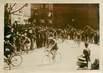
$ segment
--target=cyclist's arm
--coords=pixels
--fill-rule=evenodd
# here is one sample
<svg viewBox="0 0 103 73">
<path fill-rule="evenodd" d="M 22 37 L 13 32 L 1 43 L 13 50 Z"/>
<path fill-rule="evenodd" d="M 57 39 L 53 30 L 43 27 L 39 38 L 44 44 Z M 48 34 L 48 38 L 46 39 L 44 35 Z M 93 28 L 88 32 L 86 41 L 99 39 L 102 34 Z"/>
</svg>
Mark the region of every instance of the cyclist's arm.
<svg viewBox="0 0 103 73">
<path fill-rule="evenodd" d="M 52 49 L 56 44 L 56 41 L 53 45 L 52 44 L 50 48 Z"/>
</svg>

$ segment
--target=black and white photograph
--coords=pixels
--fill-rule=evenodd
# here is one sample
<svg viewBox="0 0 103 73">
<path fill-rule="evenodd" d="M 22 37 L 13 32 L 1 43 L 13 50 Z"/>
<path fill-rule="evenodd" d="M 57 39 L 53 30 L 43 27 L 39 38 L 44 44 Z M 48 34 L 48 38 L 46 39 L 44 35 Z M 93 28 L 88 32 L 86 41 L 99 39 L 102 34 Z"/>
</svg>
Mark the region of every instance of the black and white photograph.
<svg viewBox="0 0 103 73">
<path fill-rule="evenodd" d="M 45 71 L 66 71 L 91 70 L 100 70 L 100 24 L 99 19 L 100 21 L 99 7 L 99 3 L 83 3 L 85 4 L 79 3 L 70 3 L 62 4 L 64 3 L 58 4 L 54 3 L 5 3 L 4 8 L 4 68 L 2 68 L 6 71 L 11 71 L 11 73 L 16 73 L 14 72 L 22 70 L 26 73 L 31 73 L 36 70 Z"/>
</svg>

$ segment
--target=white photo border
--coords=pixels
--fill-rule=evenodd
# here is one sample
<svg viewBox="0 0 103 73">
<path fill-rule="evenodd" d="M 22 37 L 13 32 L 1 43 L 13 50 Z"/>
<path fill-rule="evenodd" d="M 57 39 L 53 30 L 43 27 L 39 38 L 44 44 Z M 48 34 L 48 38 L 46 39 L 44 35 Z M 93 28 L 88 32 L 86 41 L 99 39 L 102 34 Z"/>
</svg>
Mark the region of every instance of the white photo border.
<svg viewBox="0 0 103 73">
<path fill-rule="evenodd" d="M 91 71 L 93 70 L 89 71 L 88 70 L 86 71 L 79 71 L 65 72 L 67 71 L 63 72 L 65 71 L 61 72 L 48 72 L 35 70 L 35 72 L 36 73 L 103 73 L 103 52 L 102 54 L 103 48 L 103 31 L 102 33 L 103 29 L 103 0 L 6 0 L 4 1 L 0 1 L 0 34 L 1 32 L 0 37 L 0 63 L 1 67 L 0 65 L 1 68 L 0 69 L 1 73 L 2 73 L 2 68 L 3 70 L 2 66 L 3 68 L 3 46 L 4 48 L 3 43 L 4 39 L 3 41 L 4 37 L 4 4 L 7 3 L 50 3 L 57 4 L 61 3 L 65 4 L 76 3 L 83 3 L 81 4 L 86 3 L 98 3 L 99 5 L 99 13 L 100 21 L 99 19 L 100 25 L 99 23 L 100 27 L 100 70 L 98 71 Z M 22 71 L 18 71 L 22 73 L 24 72 Z M 34 72 L 30 71 L 32 72 L 29 72 L 30 73 L 34 73 Z M 27 73 L 29 73 L 27 72 L 25 72 Z"/>
</svg>

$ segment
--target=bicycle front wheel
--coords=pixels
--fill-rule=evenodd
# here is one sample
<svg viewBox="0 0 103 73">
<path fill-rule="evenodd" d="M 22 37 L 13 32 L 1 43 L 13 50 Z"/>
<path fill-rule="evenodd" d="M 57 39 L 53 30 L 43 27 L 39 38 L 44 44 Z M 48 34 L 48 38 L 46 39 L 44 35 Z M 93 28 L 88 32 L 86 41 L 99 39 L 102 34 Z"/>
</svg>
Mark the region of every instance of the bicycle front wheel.
<svg viewBox="0 0 103 73">
<path fill-rule="evenodd" d="M 48 64 L 52 61 L 51 60 L 50 56 L 46 55 L 42 58 L 42 64 Z"/>
<path fill-rule="evenodd" d="M 53 63 L 60 63 L 62 59 L 62 56 L 60 52 L 56 52 L 55 57 L 53 61 Z"/>
<path fill-rule="evenodd" d="M 12 55 L 11 62 L 13 67 L 17 67 L 20 66 L 23 60 L 21 55 L 14 55 L 13 57 Z"/>
</svg>

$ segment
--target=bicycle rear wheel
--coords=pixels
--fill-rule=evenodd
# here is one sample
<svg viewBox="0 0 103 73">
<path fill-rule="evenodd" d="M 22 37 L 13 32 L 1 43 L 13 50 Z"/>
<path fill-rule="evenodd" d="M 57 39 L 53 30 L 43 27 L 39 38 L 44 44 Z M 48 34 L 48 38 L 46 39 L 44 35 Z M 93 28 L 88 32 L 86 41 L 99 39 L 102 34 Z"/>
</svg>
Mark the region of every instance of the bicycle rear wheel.
<svg viewBox="0 0 103 73">
<path fill-rule="evenodd" d="M 23 60 L 21 55 L 14 55 L 13 57 L 12 55 L 11 61 L 12 63 L 10 64 L 14 67 L 16 67 L 20 66 Z"/>
</svg>

